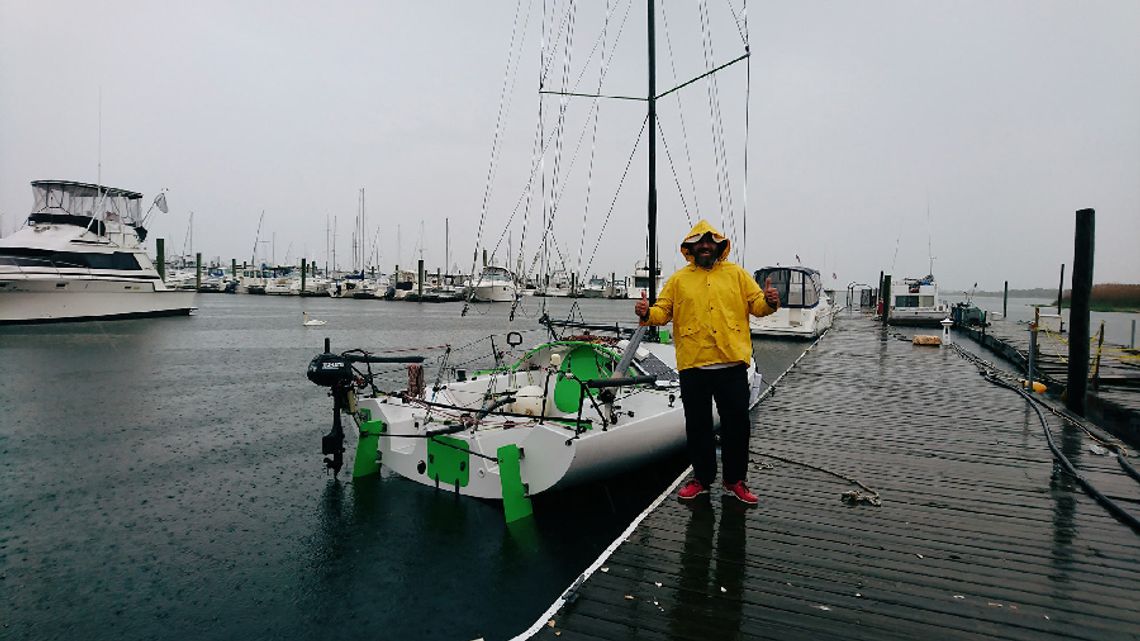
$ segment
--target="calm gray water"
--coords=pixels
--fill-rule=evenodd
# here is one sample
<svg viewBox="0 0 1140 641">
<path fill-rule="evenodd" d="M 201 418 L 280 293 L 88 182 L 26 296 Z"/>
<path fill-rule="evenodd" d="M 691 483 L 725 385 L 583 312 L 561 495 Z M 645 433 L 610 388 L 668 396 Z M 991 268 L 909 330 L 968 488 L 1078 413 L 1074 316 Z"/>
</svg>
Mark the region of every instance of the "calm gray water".
<svg viewBox="0 0 1140 641">
<path fill-rule="evenodd" d="M 526 330 L 524 347 L 544 337 L 535 321 L 542 299 L 529 300 L 513 327 L 507 326 L 507 305 L 481 306 L 460 319 L 460 305 L 214 295 L 198 297 L 199 313 L 193 317 L 0 328 L 0 639 L 303 639 L 348 638 L 469 640 L 506 638 L 526 628 L 684 467 L 677 459 L 536 501 L 536 518 L 507 528 L 497 504 L 461 498 L 394 477 L 334 481 L 323 469 L 319 444 L 331 421 L 331 401 L 305 378 L 305 367 L 328 335 L 336 351 L 356 346 L 376 350 L 468 343 L 496 333 L 499 348 L 506 329 Z M 756 341 L 758 361 L 771 381 L 802 352 L 804 344 Z M 590 320 L 631 319 L 632 301 L 579 301 Z M 302 309 L 329 323 L 324 328 L 302 328 Z M 558 316 L 564 316 L 571 301 L 548 300 Z M 473 355 L 469 349 L 452 355 L 453 364 Z"/>
</svg>

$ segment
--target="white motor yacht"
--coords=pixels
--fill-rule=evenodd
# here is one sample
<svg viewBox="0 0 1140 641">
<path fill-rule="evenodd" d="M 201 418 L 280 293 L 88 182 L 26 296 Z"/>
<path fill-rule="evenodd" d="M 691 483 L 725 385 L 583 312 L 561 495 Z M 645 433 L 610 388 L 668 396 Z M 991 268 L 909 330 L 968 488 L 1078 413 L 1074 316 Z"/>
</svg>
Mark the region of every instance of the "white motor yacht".
<svg viewBox="0 0 1140 641">
<path fill-rule="evenodd" d="M 889 324 L 903 326 L 939 327 L 942 320 L 951 316 L 950 306 L 943 302 L 939 302 L 937 285 L 932 274 L 919 279 L 905 278 L 900 282 L 892 283 L 890 290 L 890 315 L 888 319 Z"/>
<path fill-rule="evenodd" d="M 822 286 L 820 274 L 817 270 L 801 266 L 777 266 L 763 268 L 754 272 L 754 278 L 761 287 L 770 279 L 771 286 L 779 291 L 780 306 L 775 313 L 761 318 L 750 318 L 750 331 L 755 336 L 801 339 L 814 339 L 830 327 L 836 310 L 830 297 Z"/>
<path fill-rule="evenodd" d="M 517 288 L 513 274 L 507 268 L 496 266 L 485 266 L 472 290 L 471 299 L 476 302 L 513 302 L 516 296 Z"/>
<path fill-rule="evenodd" d="M 626 291 L 629 298 L 636 299 L 648 296 L 650 281 L 648 262 L 644 260 L 636 261 L 632 280 L 633 286 Z M 661 275 L 662 266 L 658 261 L 656 272 L 656 285 L 655 292 L 660 293 L 664 282 Z"/>
<path fill-rule="evenodd" d="M 584 298 L 605 298 L 610 288 L 610 283 L 603 277 L 594 276 L 587 281 L 586 285 L 582 288 L 581 295 Z"/>
<path fill-rule="evenodd" d="M 0 241 L 0 323 L 48 322 L 190 314 L 194 309 L 194 292 L 172 290 L 164 284 L 143 245 L 146 236 L 141 209 L 142 194 L 122 189 L 69 181 L 32 181 L 35 203 L 24 227 Z M 164 211 L 165 199 L 160 196 L 154 203 Z"/>
</svg>

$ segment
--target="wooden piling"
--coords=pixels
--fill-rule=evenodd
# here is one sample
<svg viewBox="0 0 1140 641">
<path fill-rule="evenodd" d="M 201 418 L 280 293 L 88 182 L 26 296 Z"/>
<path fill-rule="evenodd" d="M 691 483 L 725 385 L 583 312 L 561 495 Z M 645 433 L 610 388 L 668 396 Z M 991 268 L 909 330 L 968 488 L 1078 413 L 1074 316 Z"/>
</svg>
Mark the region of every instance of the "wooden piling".
<svg viewBox="0 0 1140 641">
<path fill-rule="evenodd" d="M 1062 263 L 1060 273 L 1060 277 L 1058 289 L 1057 302 L 1057 313 L 1060 317 L 1062 310 L 1063 288 L 1064 275 L 1065 271 L 1065 264 Z"/>
<path fill-rule="evenodd" d="M 235 279 L 237 276 L 237 266 L 236 259 L 231 259 L 231 274 Z"/>
<path fill-rule="evenodd" d="M 165 281 L 165 240 L 162 238 L 156 238 L 156 267 L 161 280 Z"/>
<path fill-rule="evenodd" d="M 1007 279 L 1004 284 L 1003 303 L 1003 307 L 1002 316 L 1003 320 L 1008 318 L 1008 297 L 1009 285 Z"/>
<path fill-rule="evenodd" d="M 200 289 L 201 285 L 202 259 L 202 255 L 199 251 L 196 255 L 196 290 Z"/>
<path fill-rule="evenodd" d="M 1090 208 L 1076 211 L 1075 221 L 1074 257 L 1071 286 L 1070 317 L 1066 406 L 1076 414 L 1084 416 L 1089 364 L 1090 299 L 1093 280 L 1093 262 L 1095 250 L 1095 211 Z"/>
<path fill-rule="evenodd" d="M 301 266 L 301 288 L 300 295 L 305 295 L 307 277 L 308 265 L 308 260 L 302 257 Z"/>
<path fill-rule="evenodd" d="M 425 278 L 424 265 L 423 259 L 419 259 L 417 262 L 417 289 L 420 301 L 422 301 L 423 293 L 423 286 Z"/>
<path fill-rule="evenodd" d="M 881 322 L 883 326 L 887 326 L 890 315 L 890 298 L 891 280 L 892 278 L 890 274 L 883 274 L 880 291 L 880 296 L 882 308 L 881 315 Z"/>
</svg>

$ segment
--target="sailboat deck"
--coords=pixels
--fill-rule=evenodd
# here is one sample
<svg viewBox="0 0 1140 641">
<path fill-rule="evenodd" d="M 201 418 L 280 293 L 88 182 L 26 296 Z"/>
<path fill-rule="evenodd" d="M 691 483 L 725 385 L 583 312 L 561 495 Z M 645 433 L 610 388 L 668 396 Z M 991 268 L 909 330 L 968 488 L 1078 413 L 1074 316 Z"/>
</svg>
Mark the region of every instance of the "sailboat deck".
<svg viewBox="0 0 1140 641">
<path fill-rule="evenodd" d="M 650 512 L 600 567 L 566 595 L 567 603 L 534 636 L 543 639 L 1084 639 L 1140 639 L 1140 611 L 1134 604 L 1140 589 L 1140 534 L 1115 519 L 1065 476 L 1052 480 L 1053 462 L 1037 415 L 1015 393 L 991 384 L 953 350 L 913 346 L 863 318 L 847 315 L 780 383 L 756 410 L 749 483 L 762 499 L 756 510 L 719 498 L 684 506 L 671 496 Z M 1111 457 L 1090 454 L 1091 439 L 1046 413 L 1055 441 L 1084 476 L 1133 514 L 1140 514 L 1140 485 L 1124 475 Z M 842 503 L 841 493 L 859 488 L 821 469 L 859 481 L 880 493 L 882 506 Z"/>
</svg>

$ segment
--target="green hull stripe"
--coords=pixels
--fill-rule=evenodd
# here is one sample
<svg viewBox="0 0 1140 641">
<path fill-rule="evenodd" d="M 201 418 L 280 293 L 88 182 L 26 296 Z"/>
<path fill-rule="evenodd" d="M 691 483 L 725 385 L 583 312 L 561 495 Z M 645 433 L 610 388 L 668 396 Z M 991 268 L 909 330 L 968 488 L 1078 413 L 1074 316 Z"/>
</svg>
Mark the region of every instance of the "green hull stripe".
<svg viewBox="0 0 1140 641">
<path fill-rule="evenodd" d="M 497 457 L 499 461 L 500 475 L 505 521 L 509 523 L 531 516 L 533 512 L 531 501 L 527 496 L 521 477 L 520 463 L 521 455 L 519 447 L 512 444 L 497 448 Z"/>
<path fill-rule="evenodd" d="M 436 436 L 428 440 L 427 447 L 428 458 L 427 467 L 428 478 L 435 480 L 442 486 L 453 486 L 466 487 L 469 482 L 470 466 L 469 443 L 464 440 L 446 436 Z"/>
</svg>

